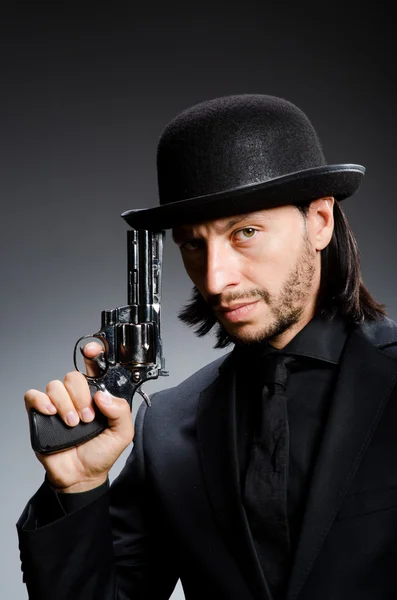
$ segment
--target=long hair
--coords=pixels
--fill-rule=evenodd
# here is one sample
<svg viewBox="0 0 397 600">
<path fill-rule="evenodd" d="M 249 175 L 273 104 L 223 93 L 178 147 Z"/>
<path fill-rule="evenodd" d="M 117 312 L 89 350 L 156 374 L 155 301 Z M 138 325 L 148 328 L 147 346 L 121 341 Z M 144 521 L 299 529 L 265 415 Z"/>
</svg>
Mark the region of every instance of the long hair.
<svg viewBox="0 0 397 600">
<path fill-rule="evenodd" d="M 362 281 L 359 252 L 357 242 L 339 203 L 335 200 L 334 207 L 334 229 L 330 243 L 321 252 L 321 272 L 320 285 L 316 305 L 316 313 L 326 317 L 331 320 L 338 315 L 344 317 L 349 323 L 357 325 L 366 321 L 378 321 L 387 314 L 385 305 L 377 302 L 370 293 Z M 226 331 L 216 318 L 212 310 L 205 301 L 196 287 L 194 286 L 190 300 L 178 314 L 179 319 L 190 327 L 196 327 L 195 332 L 200 338 L 215 328 L 216 341 L 215 348 L 224 348 L 232 343 Z M 310 202 L 297 207 L 305 219 L 309 209 Z"/>
</svg>

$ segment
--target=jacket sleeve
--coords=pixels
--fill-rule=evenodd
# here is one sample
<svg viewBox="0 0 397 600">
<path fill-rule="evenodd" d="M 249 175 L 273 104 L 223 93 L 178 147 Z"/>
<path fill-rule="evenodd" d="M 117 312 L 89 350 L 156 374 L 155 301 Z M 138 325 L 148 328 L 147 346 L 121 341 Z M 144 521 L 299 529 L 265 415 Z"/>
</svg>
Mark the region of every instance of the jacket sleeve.
<svg viewBox="0 0 397 600">
<path fill-rule="evenodd" d="M 66 515 L 60 503 L 54 502 L 54 493 L 47 485 L 43 485 L 28 503 L 17 524 L 23 578 L 31 600 L 165 600 L 169 598 L 178 579 L 170 545 L 161 526 L 153 528 L 145 477 L 143 428 L 146 411 L 146 406 L 143 402 L 136 417 L 134 446 L 124 468 L 108 491 L 72 512 Z M 44 526 L 40 526 L 47 507 L 51 507 Z"/>
</svg>

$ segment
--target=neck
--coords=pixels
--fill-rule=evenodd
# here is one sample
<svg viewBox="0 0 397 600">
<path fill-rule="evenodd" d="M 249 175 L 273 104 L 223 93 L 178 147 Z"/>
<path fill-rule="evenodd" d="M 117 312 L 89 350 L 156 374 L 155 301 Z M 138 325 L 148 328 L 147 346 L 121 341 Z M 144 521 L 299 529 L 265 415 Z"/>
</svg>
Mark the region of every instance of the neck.
<svg viewBox="0 0 397 600">
<path fill-rule="evenodd" d="M 301 320 L 297 323 L 293 325 L 287 330 L 278 336 L 270 340 L 269 339 L 269 344 L 275 348 L 279 350 L 284 348 L 310 321 L 314 315 L 313 315 L 304 320 Z"/>
<path fill-rule="evenodd" d="M 311 321 L 315 314 L 316 303 L 315 298 L 308 305 L 304 313 L 299 320 L 282 333 L 269 340 L 269 344 L 275 348 L 279 350 L 285 347 L 306 325 Z"/>
</svg>

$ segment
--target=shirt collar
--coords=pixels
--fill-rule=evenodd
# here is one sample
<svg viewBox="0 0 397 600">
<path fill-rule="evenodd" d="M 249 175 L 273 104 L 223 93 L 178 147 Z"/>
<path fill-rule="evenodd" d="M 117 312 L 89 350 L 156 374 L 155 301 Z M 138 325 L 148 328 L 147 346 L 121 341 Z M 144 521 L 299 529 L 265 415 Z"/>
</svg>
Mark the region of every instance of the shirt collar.
<svg viewBox="0 0 397 600">
<path fill-rule="evenodd" d="M 280 352 L 285 354 L 310 358 L 315 359 L 333 364 L 339 364 L 341 355 L 349 332 L 349 328 L 346 320 L 341 317 L 337 316 L 330 320 L 326 317 L 317 314 L 303 329 L 298 332 L 295 336 Z M 237 361 L 242 360 L 251 360 L 260 356 L 264 357 L 270 353 L 278 352 L 270 343 L 265 343 L 255 348 L 245 348 L 236 346 L 233 353 Z"/>
<path fill-rule="evenodd" d="M 282 352 L 288 354 L 316 359 L 335 364 L 338 364 L 348 335 L 348 324 L 342 317 L 335 317 L 331 320 L 317 314 L 283 349 Z"/>
</svg>

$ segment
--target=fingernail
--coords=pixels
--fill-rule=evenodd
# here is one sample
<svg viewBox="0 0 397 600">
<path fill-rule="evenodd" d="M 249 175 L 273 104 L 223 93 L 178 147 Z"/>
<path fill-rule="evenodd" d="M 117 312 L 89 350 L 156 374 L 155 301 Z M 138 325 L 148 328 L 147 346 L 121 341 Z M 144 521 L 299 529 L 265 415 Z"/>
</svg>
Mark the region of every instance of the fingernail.
<svg viewBox="0 0 397 600">
<path fill-rule="evenodd" d="M 96 344 L 93 342 L 89 342 L 84 346 L 84 350 L 97 350 Z"/>
<path fill-rule="evenodd" d="M 93 410 L 89 407 L 86 407 L 82 409 L 81 413 L 81 417 L 83 421 L 88 422 L 92 421 L 95 415 L 94 414 Z"/>
<path fill-rule="evenodd" d="M 50 404 L 46 404 L 46 408 L 49 413 L 51 414 L 55 414 L 57 411 L 56 407 L 53 404 L 49 403 Z"/>
<path fill-rule="evenodd" d="M 68 424 L 68 425 L 73 426 L 78 424 L 79 420 L 79 418 L 76 412 L 74 411 L 69 411 L 66 415 L 66 420 Z"/>
<path fill-rule="evenodd" d="M 104 391 L 99 391 L 98 393 L 98 397 L 101 403 L 105 404 L 106 405 L 112 405 L 113 401 L 112 395 L 108 393 L 110 392 Z"/>
</svg>

